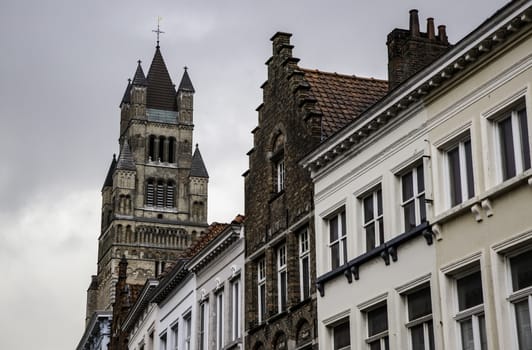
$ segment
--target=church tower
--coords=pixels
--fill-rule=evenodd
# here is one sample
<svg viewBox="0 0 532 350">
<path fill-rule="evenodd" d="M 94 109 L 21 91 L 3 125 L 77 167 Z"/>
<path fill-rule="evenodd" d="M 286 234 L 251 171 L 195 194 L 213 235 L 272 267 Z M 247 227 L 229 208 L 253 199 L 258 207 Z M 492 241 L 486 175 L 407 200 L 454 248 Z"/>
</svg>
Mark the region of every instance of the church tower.
<svg viewBox="0 0 532 350">
<path fill-rule="evenodd" d="M 195 92 L 186 67 L 177 90 L 169 74 L 158 43 L 146 77 L 139 60 L 133 78 L 129 80 L 120 105 L 120 116 L 119 155 L 113 158 L 102 188 L 102 216 L 98 250 L 97 275 L 92 277 L 87 296 L 87 320 L 96 310 L 110 310 L 115 300 L 115 286 L 118 279 L 120 261 L 123 257 L 128 260 L 126 284 L 143 285 L 146 279 L 155 277 L 164 270 L 166 264 L 175 260 L 207 227 L 208 174 L 197 144 L 193 150 L 193 97 Z"/>
</svg>

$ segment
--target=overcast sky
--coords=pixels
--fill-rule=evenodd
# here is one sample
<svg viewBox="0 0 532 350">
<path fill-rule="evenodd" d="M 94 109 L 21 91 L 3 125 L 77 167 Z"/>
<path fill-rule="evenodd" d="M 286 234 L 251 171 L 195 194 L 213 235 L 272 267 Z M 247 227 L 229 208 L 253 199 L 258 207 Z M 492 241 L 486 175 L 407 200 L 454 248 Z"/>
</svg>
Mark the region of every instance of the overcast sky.
<svg viewBox="0 0 532 350">
<path fill-rule="evenodd" d="M 178 85 L 185 64 L 195 87 L 194 142 L 198 142 L 210 176 L 209 199 L 209 221 L 229 222 L 237 213 L 244 213 L 242 173 L 247 169 L 247 152 L 252 146 L 251 131 L 257 124 L 256 108 L 261 102 L 260 85 L 267 79 L 265 62 L 271 54 L 270 37 L 277 31 L 293 32 L 294 53 L 303 67 L 386 79 L 387 67 L 386 34 L 396 27 L 408 28 L 408 9 L 418 8 L 423 32 L 427 17 L 434 17 L 437 25 L 446 24 L 449 40 L 454 43 L 505 4 L 505 0 L 274 0 L 150 1 L 0 0 L 0 157 L 3 164 L 0 168 L 0 266 L 8 269 L 0 281 L 0 337 L 3 349 L 74 349 L 83 333 L 86 296 L 91 274 L 96 272 L 97 239 L 100 225 L 100 191 L 113 153 L 118 153 L 119 104 L 129 77 L 133 75 L 137 60 L 141 59 L 146 73 L 154 53 L 156 18 L 161 15 L 161 50 L 173 80 Z"/>
</svg>

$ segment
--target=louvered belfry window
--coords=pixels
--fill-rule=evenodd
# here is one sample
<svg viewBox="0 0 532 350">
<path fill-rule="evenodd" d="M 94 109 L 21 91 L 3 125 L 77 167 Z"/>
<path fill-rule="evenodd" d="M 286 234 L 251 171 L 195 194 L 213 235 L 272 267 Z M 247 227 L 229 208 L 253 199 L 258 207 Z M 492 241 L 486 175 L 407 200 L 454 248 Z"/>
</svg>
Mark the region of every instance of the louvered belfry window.
<svg viewBox="0 0 532 350">
<path fill-rule="evenodd" d="M 149 206 L 153 206 L 154 204 L 154 183 L 153 179 L 149 179 L 147 182 L 146 191 L 146 205 Z"/>
<path fill-rule="evenodd" d="M 166 207 L 170 208 L 175 207 L 174 201 L 175 193 L 175 186 L 173 182 L 171 181 L 169 181 L 167 185 L 166 194 Z"/>
<path fill-rule="evenodd" d="M 159 180 L 157 183 L 156 196 L 156 206 L 161 207 L 165 206 L 164 205 L 164 184 L 162 180 Z"/>
</svg>

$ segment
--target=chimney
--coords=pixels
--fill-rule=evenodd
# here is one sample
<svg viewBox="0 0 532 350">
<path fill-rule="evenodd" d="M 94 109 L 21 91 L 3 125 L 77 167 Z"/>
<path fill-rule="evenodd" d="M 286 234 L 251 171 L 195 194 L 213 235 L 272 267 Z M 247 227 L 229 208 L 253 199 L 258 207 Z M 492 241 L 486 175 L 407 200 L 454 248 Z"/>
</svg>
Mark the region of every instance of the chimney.
<svg viewBox="0 0 532 350">
<path fill-rule="evenodd" d="M 444 25 L 438 26 L 438 36 L 435 35 L 435 30 L 434 19 L 431 17 L 427 19 L 427 32 L 420 32 L 418 11 L 415 9 L 410 10 L 409 29 L 401 29 L 397 28 L 388 34 L 387 40 L 388 52 L 388 70 L 389 90 L 393 89 L 431 63 L 450 49 L 453 46 L 449 44 L 446 33 L 446 29 Z"/>
</svg>

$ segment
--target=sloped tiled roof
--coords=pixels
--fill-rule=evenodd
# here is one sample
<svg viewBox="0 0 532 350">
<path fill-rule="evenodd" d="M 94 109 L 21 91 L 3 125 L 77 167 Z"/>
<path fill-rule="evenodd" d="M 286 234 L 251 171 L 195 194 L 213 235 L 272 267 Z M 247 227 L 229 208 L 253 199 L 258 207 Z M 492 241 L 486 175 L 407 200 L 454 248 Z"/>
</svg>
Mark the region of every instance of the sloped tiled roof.
<svg viewBox="0 0 532 350">
<path fill-rule="evenodd" d="M 200 252 L 210 241 L 214 239 L 230 225 L 226 223 L 220 223 L 215 222 L 211 223 L 204 234 L 200 237 L 189 247 L 185 253 L 186 258 L 191 258 Z"/>
<path fill-rule="evenodd" d="M 364 111 L 388 93 L 388 85 L 387 81 L 370 78 L 363 78 L 335 73 L 323 72 L 318 70 L 300 69 L 304 72 L 304 76 L 310 87 L 310 93 L 317 101 L 315 108 L 322 113 L 322 135 L 325 139 L 330 136 L 341 128 L 355 119 Z"/>
<path fill-rule="evenodd" d="M 121 150 L 119 156 L 116 167 L 117 169 L 130 170 L 136 170 L 135 162 L 132 154 L 127 140 L 124 140 L 124 142 Z"/>
<path fill-rule="evenodd" d="M 124 103 L 130 103 L 131 87 L 131 79 L 128 79 L 128 83 L 123 96 L 122 100 L 120 104 L 120 108 Z"/>
<path fill-rule="evenodd" d="M 195 92 L 195 91 L 190 78 L 187 71 L 187 70 L 186 66 L 180 83 L 178 89 L 178 91 L 186 91 Z"/>
<path fill-rule="evenodd" d="M 191 163 L 190 176 L 194 177 L 198 177 L 209 178 L 208 172 L 207 171 L 199 149 L 198 144 L 196 144 L 196 148 L 194 153 L 192 159 Z"/>
<path fill-rule="evenodd" d="M 148 88 L 147 89 L 147 108 L 177 111 L 176 98 L 175 99 L 176 92 L 159 48 L 158 46 L 148 72 L 147 79 Z"/>
<path fill-rule="evenodd" d="M 117 163 L 116 156 L 117 155 L 113 154 L 113 158 L 107 173 L 104 183 L 103 187 L 112 186 L 113 184 L 113 174 L 116 168 Z"/>
<path fill-rule="evenodd" d="M 141 62 L 139 59 L 138 64 L 132 83 L 132 85 L 146 86 L 147 85 L 147 81 L 145 75 L 141 66 Z"/>
</svg>

